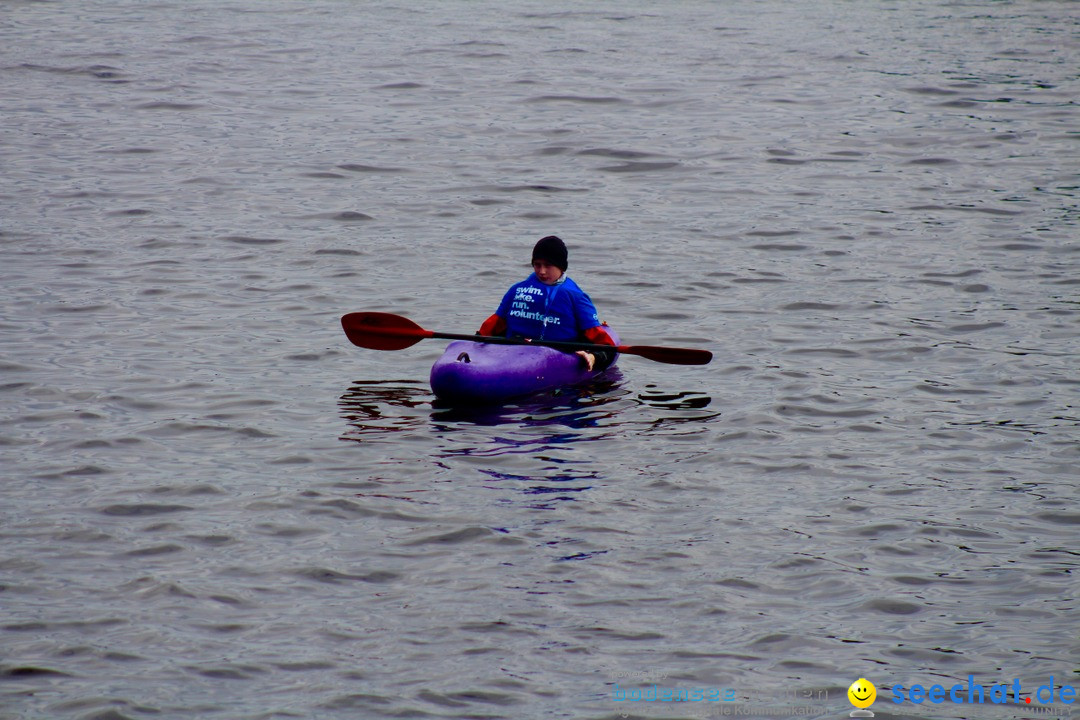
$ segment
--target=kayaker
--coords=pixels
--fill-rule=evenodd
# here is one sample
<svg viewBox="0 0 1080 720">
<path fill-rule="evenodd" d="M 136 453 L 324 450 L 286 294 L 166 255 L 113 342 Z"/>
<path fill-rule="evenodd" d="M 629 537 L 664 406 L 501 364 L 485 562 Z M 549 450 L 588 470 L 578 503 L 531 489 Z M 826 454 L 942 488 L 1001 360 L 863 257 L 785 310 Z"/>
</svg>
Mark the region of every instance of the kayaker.
<svg viewBox="0 0 1080 720">
<path fill-rule="evenodd" d="M 478 334 L 488 336 L 501 336 L 562 341 L 581 341 L 612 346 L 616 345 L 606 330 L 591 299 L 566 273 L 568 265 L 568 253 L 564 242 L 557 236 L 549 235 L 536 242 L 532 255 L 533 273 L 526 279 L 512 286 L 505 294 L 496 312 L 483 323 Z M 599 350 L 594 352 L 582 351 L 577 352 L 589 369 L 604 370 L 614 361 L 615 351 Z"/>
</svg>

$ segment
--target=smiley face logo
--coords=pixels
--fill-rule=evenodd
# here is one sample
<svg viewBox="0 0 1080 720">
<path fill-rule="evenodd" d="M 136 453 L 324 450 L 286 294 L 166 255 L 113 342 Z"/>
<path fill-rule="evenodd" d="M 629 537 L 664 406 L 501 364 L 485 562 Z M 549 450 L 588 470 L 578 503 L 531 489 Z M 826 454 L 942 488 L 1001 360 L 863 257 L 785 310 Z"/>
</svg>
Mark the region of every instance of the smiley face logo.
<svg viewBox="0 0 1080 720">
<path fill-rule="evenodd" d="M 864 678 L 860 678 L 851 685 L 848 690 L 848 697 L 853 706 L 857 708 L 864 709 L 870 707 L 874 702 L 876 698 L 876 687 L 869 681 Z"/>
</svg>

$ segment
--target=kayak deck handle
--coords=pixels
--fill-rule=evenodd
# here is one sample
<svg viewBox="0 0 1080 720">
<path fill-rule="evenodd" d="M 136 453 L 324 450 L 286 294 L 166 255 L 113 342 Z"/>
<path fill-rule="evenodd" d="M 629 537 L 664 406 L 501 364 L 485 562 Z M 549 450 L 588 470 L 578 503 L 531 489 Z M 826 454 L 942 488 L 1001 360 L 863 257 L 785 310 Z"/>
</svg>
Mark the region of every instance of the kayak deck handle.
<svg viewBox="0 0 1080 720">
<path fill-rule="evenodd" d="M 457 361 L 460 362 L 471 363 L 471 360 L 467 352 L 461 352 L 457 357 Z"/>
</svg>

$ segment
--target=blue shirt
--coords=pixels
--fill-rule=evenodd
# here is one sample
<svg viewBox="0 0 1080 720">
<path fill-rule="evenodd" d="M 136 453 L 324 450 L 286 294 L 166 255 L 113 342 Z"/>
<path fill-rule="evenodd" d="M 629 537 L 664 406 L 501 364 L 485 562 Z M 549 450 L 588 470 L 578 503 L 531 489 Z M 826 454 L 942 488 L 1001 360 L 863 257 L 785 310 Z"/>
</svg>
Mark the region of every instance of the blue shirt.
<svg viewBox="0 0 1080 720">
<path fill-rule="evenodd" d="M 585 330 L 601 325 L 597 311 L 590 297 L 574 281 L 564 274 L 554 285 L 546 285 L 539 281 L 533 272 L 527 279 L 512 286 L 503 297 L 496 314 L 507 321 L 509 336 L 519 335 L 529 338 L 562 341 L 576 341 Z"/>
</svg>

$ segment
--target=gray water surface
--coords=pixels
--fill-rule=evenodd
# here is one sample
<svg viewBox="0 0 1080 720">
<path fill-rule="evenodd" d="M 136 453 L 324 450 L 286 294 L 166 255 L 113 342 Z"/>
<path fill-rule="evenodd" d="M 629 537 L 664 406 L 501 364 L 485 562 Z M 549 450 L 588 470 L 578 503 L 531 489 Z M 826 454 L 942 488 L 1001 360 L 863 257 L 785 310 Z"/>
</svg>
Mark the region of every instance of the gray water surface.
<svg viewBox="0 0 1080 720">
<path fill-rule="evenodd" d="M 893 705 L 891 687 L 976 682 L 1078 686 L 1078 551 L 1080 195 L 1080 24 L 1074 2 L 571 3 L 62 0 L 0 3 L 0 394 L 0 718 L 514 718 L 719 717 L 726 704 L 619 703 L 615 688 L 724 688 L 759 716 L 847 716 L 847 685 L 862 676 L 878 685 L 877 717 L 1022 718 L 1036 705 Z M 710 348 L 717 358 L 706 368 L 664 365 L 625 355 L 614 378 L 547 401 L 477 413 L 436 407 L 425 379 L 441 342 L 381 354 L 348 345 L 337 319 L 350 310 L 394 311 L 440 332 L 472 332 L 527 269 L 532 243 L 554 232 L 570 245 L 570 271 L 628 343 Z"/>
</svg>

